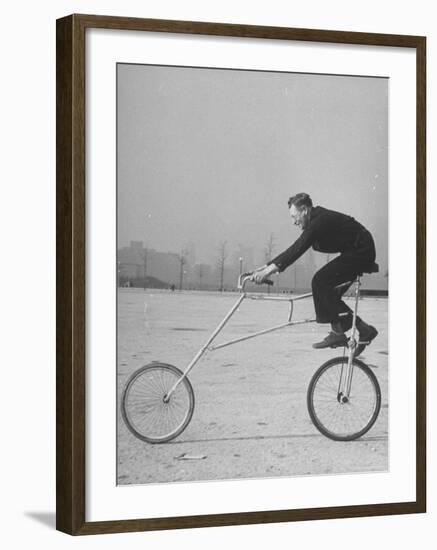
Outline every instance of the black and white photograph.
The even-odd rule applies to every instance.
[[[132,485],[388,472],[389,466],[389,258],[388,239],[389,217],[389,78],[371,75],[323,74],[219,68],[116,63],[117,157],[117,250],[116,254],[117,308],[117,485]]]
[[[359,550],[434,548],[437,532],[437,496],[433,466],[437,459],[436,348],[437,320],[433,305],[437,305],[436,186],[437,164],[434,160],[437,112],[431,105],[437,93],[437,30],[432,3],[421,0],[407,6],[391,0],[353,5],[345,0],[294,2],[172,0],[18,2],[4,4],[2,37],[3,210],[2,329],[3,357],[2,548],[51,550],[104,549],[263,550],[272,546],[310,550],[333,550],[345,544]]]

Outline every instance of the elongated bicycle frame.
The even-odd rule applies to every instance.
[[[292,297],[269,296],[246,292],[245,287],[246,283],[253,280],[253,273],[242,273],[238,280],[238,288],[242,294],[230,310],[186,368],[181,377],[168,392],[164,399],[165,402],[169,401],[171,396],[183,379],[187,377],[189,373],[195,365],[207,351],[211,352],[239,342],[243,341],[290,326],[315,322],[315,319],[309,319],[292,321],[294,302],[311,297],[313,293],[308,293]],[[246,298],[271,301],[285,301],[289,302],[289,312],[287,322],[253,333],[213,346],[212,344],[215,339],[241,304]],[[346,369],[346,376],[341,375],[340,385],[338,392],[342,399],[346,400],[349,398],[352,380],[352,361],[357,343],[355,339],[356,329],[356,322],[359,294],[361,282],[359,277],[357,277],[355,287],[355,305],[353,313],[353,323],[351,336],[348,343],[349,353],[348,363]],[[269,280],[266,284],[273,284]]]

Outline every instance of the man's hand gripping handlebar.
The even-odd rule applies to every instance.
[[[271,286],[275,283],[273,281],[269,279],[265,279],[261,282],[260,283],[256,283],[254,276],[255,276],[255,272],[245,272],[240,275],[238,281],[238,289],[240,290],[244,290],[245,284],[248,282],[254,282],[257,284],[266,284],[270,286]]]

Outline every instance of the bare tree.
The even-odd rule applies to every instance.
[[[183,248],[181,252],[178,256],[179,261],[180,265],[179,284],[179,290],[182,290],[183,286],[184,266],[186,265],[187,261],[188,250]]]
[[[220,282],[219,287],[220,291],[224,291],[224,276],[225,262],[228,255],[227,246],[227,241],[223,241],[218,248],[218,259],[217,263],[219,274]]]
[[[203,289],[202,288],[202,277],[203,279],[205,269],[203,264],[199,264],[195,267],[197,267],[197,272],[199,280],[199,290]]]
[[[264,258],[266,263],[271,261],[275,247],[275,237],[273,233],[271,233],[267,242],[264,249]]]
[[[148,258],[148,250],[147,245],[144,249],[144,289],[146,289],[147,285],[147,276]]]
[[[275,247],[275,238],[274,233],[271,233],[267,242],[264,249],[264,255],[265,263],[267,263],[271,261],[273,256],[273,254]],[[267,292],[270,293],[270,286],[267,287]],[[279,281],[277,278],[277,283],[279,286]]]

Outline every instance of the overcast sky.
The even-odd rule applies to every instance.
[[[287,206],[287,197],[302,191],[309,193],[316,204],[352,215],[373,232],[376,241],[377,259],[383,271],[387,268],[388,222],[388,80],[382,78],[264,72],[232,70],[119,64],[117,69],[118,93],[118,246],[127,246],[130,240],[143,240],[149,247],[162,251],[179,252],[189,241],[195,244],[197,261],[215,263],[218,245],[226,239],[230,253],[240,244],[254,248],[259,258],[271,234],[275,235],[275,255],[289,246],[299,234],[291,223]]]

